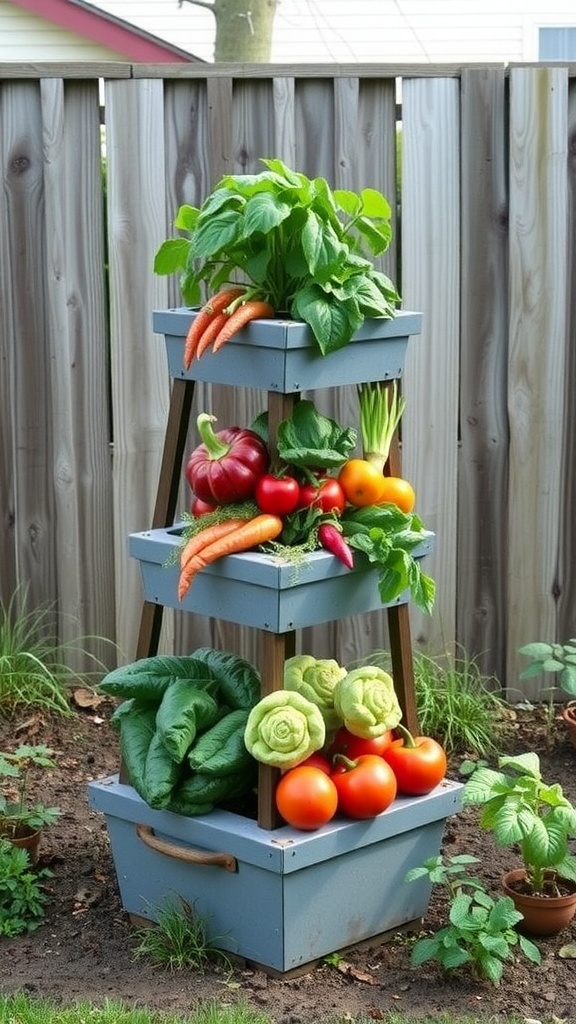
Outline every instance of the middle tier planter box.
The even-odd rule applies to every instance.
[[[383,607],[378,588],[377,573],[359,551],[354,553],[354,569],[348,570],[332,555],[322,551],[311,552],[302,563],[293,564],[277,556],[251,552],[221,558],[198,574],[184,600],[180,604],[177,594],[179,571],[177,556],[182,528],[181,524],[171,528],[150,530],[129,535],[129,554],[139,560],[144,596],[149,602],[273,632],[280,633],[333,620],[337,618],[374,611]],[[414,554],[422,558],[433,549],[434,534],[430,533]],[[410,596],[406,591],[394,604],[406,603]]]
[[[155,921],[168,900],[181,897],[204,919],[209,936],[215,945],[266,969],[286,973],[331,953],[418,921],[425,915],[431,894],[427,878],[405,883],[406,872],[439,853],[446,818],[460,810],[462,784],[446,781],[427,796],[397,799],[384,813],[363,822],[337,818],[316,832],[301,832],[288,826],[266,831],[251,819],[223,810],[192,818],[150,808],[131,787],[113,776],[88,784],[90,806],[105,815],[123,907],[130,915]]]

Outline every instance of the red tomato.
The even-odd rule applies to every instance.
[[[320,752],[315,752],[299,765],[297,767],[312,766],[318,768],[327,775],[330,776],[332,772],[332,765],[330,760]]]
[[[266,474],[258,480],[254,496],[260,511],[282,517],[294,511],[298,503],[300,488],[297,480],[290,476],[278,477],[273,474]]]
[[[214,511],[219,507],[217,505],[203,500],[195,496],[192,501],[191,506],[191,514],[196,517],[199,517]]]
[[[391,768],[381,756],[372,754],[365,754],[352,761],[345,758],[343,762],[337,763],[333,770],[332,779],[338,792],[338,810],[350,818],[360,819],[373,817],[384,811],[394,800],[397,790],[396,778]]]
[[[346,498],[343,490],[337,479],[329,476],[318,478],[318,485],[307,483],[300,486],[297,508],[304,508],[310,506],[316,507],[327,513],[333,512],[340,513],[344,510],[346,503]]]
[[[354,735],[343,725],[335,735],[330,748],[330,756],[340,753],[352,760],[364,754],[373,754],[382,756],[384,751],[389,747],[394,738],[393,731],[388,731],[377,737],[365,739]]]
[[[333,781],[322,769],[314,766],[300,765],[284,773],[277,786],[275,796],[277,809],[284,820],[293,827],[304,830],[315,830],[330,821],[336,812],[338,804],[338,793]]]
[[[402,727],[397,727],[401,734],[401,738],[393,741],[382,756],[392,769],[396,777],[399,792],[408,795],[424,795],[432,791],[444,778],[447,770],[447,761],[445,751],[439,743],[430,737],[414,737]]]

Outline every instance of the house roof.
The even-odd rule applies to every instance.
[[[97,8],[84,0],[11,0],[12,4],[70,31],[116,51],[124,58],[134,62],[159,63],[181,63],[200,62],[200,58],[150,34],[127,22]]]

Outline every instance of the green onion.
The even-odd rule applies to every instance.
[[[382,473],[389,456],[391,442],[406,405],[405,399],[398,395],[397,381],[395,379],[391,389],[384,382],[371,382],[360,385],[358,389],[360,408],[360,426],[364,459],[376,465]],[[391,399],[387,400],[389,390],[391,390]]]

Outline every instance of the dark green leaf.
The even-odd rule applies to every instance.
[[[357,438],[357,431],[352,427],[343,428],[333,420],[319,413],[311,401],[302,400],[295,404],[291,418],[283,421],[278,427],[277,440],[279,456],[289,465],[314,469],[336,468],[344,463],[355,446]]]

